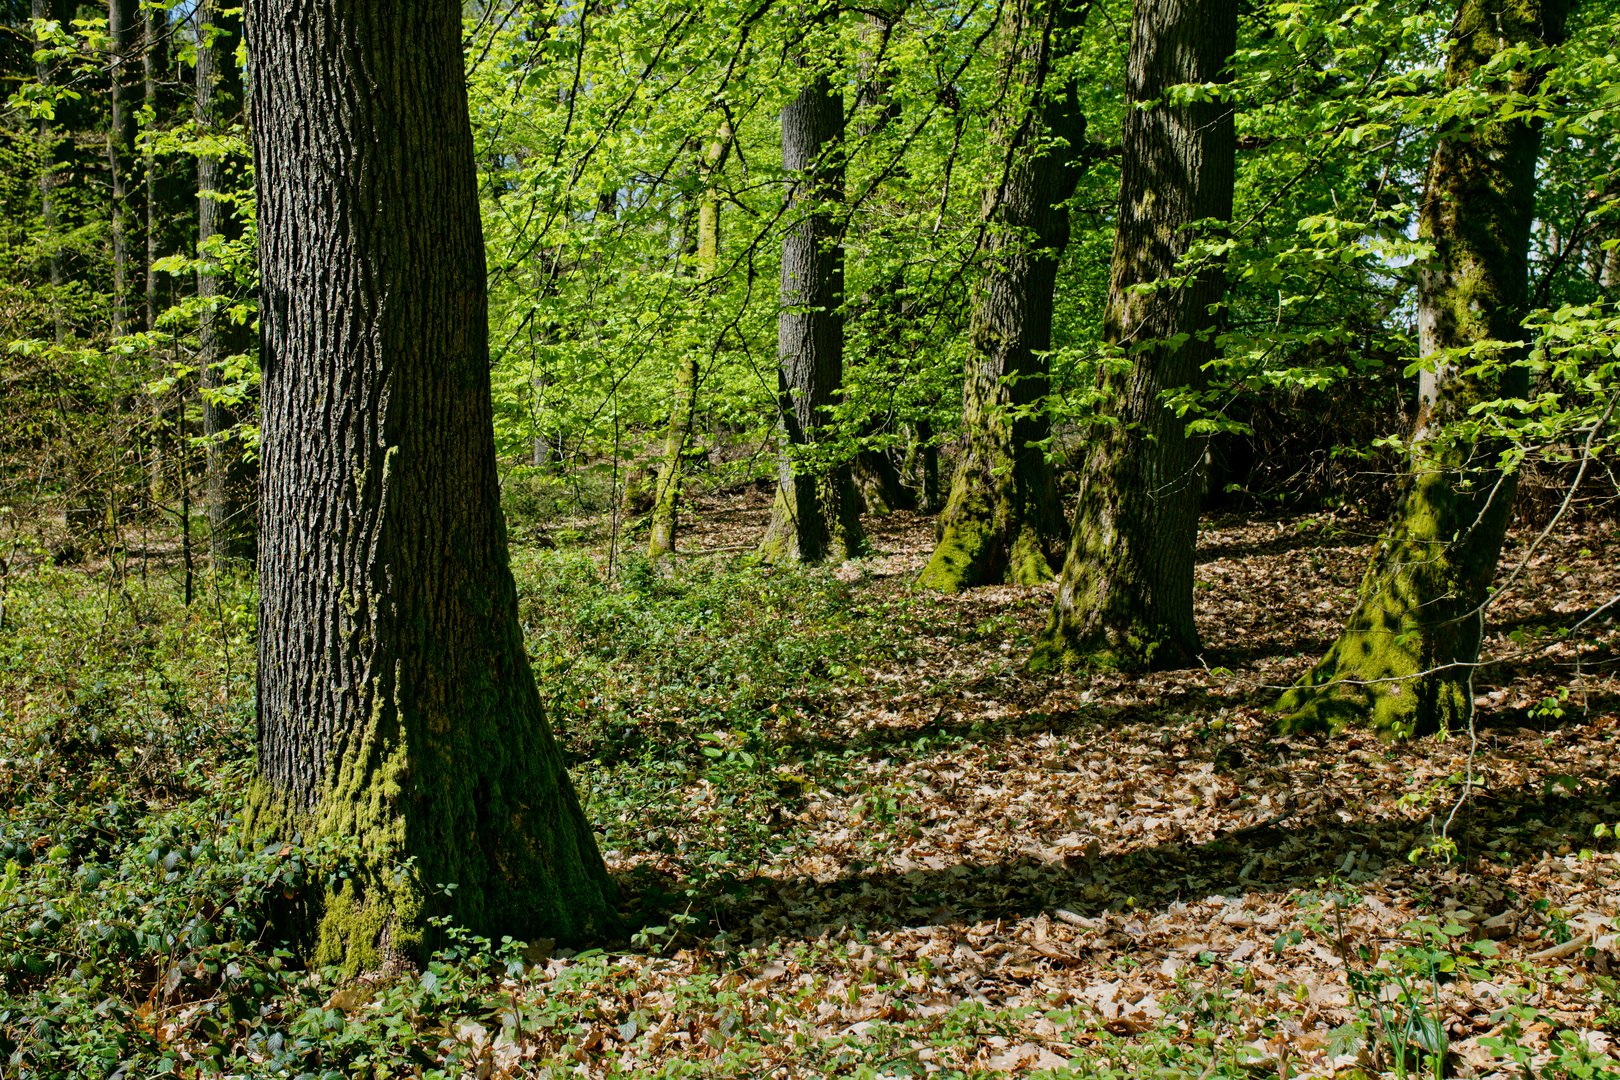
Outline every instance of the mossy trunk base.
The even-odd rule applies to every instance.
[[[1384,738],[1399,739],[1466,727],[1472,712],[1472,672],[1478,657],[1483,628],[1483,609],[1508,523],[1514,491],[1512,476],[1481,492],[1456,490],[1448,473],[1428,470],[1416,479],[1398,507],[1396,525],[1380,544],[1361,586],[1356,609],[1337,641],[1308,675],[1280,698],[1278,727],[1285,732],[1312,730],[1333,732],[1354,724],[1367,724]]]

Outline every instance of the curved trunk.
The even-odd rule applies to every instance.
[[[1177,286],[1144,288],[1189,273],[1182,263],[1199,236],[1194,223],[1231,217],[1236,143],[1230,105],[1209,99],[1173,106],[1164,100],[1171,86],[1219,82],[1235,46],[1238,10],[1235,0],[1137,0],[1129,63],[1118,223],[1104,338],[1133,357],[1129,370],[1108,378],[1116,421],[1102,430],[1088,457],[1055,607],[1030,663],[1036,668],[1094,663],[1129,668],[1166,667],[1185,663],[1198,649],[1193,614],[1193,575],[1203,442],[1187,438],[1184,421],[1165,404],[1166,393],[1203,384],[1203,366],[1216,355],[1217,305],[1225,292],[1222,270],[1206,260]]]
[[[1079,25],[1084,9],[1073,0],[1046,0],[1044,12],[1035,0],[1008,8],[1006,29],[1009,77],[1023,81],[1028,111],[1001,120],[995,132],[1008,164],[1003,179],[986,197],[987,265],[969,335],[973,354],[964,390],[963,439],[949,497],[937,523],[938,543],[920,578],[927,586],[948,591],[990,583],[1034,584],[1049,579],[1063,533],[1062,510],[1045,450],[1051,424],[1039,405],[1047,394],[1054,292],[1058,267],[1069,237],[1068,201],[1076,186],[1085,125],[1071,86],[1054,92],[1045,86],[1054,58],[1055,38]]]
[[[683,456],[690,442],[699,380],[699,354],[692,348],[677,363],[673,401],[655,486],[651,514],[648,557],[655,560],[675,551]],[[722,122],[715,138],[706,150],[700,173],[701,187],[696,217],[695,276],[699,285],[708,282],[716,272],[719,248],[719,199],[717,175],[729,150],[732,132],[729,122]]]
[[[1524,396],[1528,388],[1521,324],[1529,304],[1527,261],[1535,201],[1535,172],[1541,137],[1538,122],[1489,118],[1440,140],[1431,164],[1420,222],[1421,234],[1434,244],[1436,258],[1419,279],[1420,351],[1426,362],[1419,386],[1419,409],[1405,489],[1360,587],[1356,610],[1326,656],[1279,702],[1284,729],[1333,728],[1365,720],[1387,737],[1405,737],[1468,724],[1473,708],[1472,676],[1483,635],[1487,600],[1510,517],[1517,476],[1497,468],[1503,446],[1497,440],[1466,441],[1447,428],[1480,402]],[[1465,0],[1453,28],[1445,78],[1451,87],[1471,84],[1500,54],[1561,41],[1568,4],[1562,0]],[[1532,94],[1544,71],[1520,67],[1498,83],[1500,93]]]
[[[818,73],[782,112],[783,166],[793,179],[789,195],[789,226],[783,242],[778,343],[778,408],[783,440],[778,483],[771,521],[760,550],[768,558],[807,562],[840,561],[866,550],[849,462],[827,463],[823,433],[842,385],[843,347],[843,251],[829,205],[843,199],[843,106],[827,75]]]
[[[241,226],[230,203],[225,159],[205,154],[198,159],[198,247],[201,261],[196,281],[201,307],[198,361],[204,435],[207,441],[206,484],[211,557],[216,565],[251,562],[255,554],[254,469],[240,436],[241,406],[223,396],[235,380],[226,369],[232,358],[247,355],[251,346],[250,329],[227,316],[235,295],[234,283],[219,267],[213,248],[241,236]],[[234,57],[241,38],[241,16],[225,6],[232,0],[201,0],[197,7],[198,37],[196,52],[196,119],[200,132],[224,134],[243,114],[243,81]]]
[[[357,0],[312,6],[289,0],[250,0],[247,26],[255,71],[276,73],[252,83],[262,296],[263,417],[257,780],[250,799],[251,830],[338,840],[355,855],[355,870],[317,900],[312,960],[360,968],[432,950],[432,917],[442,915],[476,933],[579,941],[614,925],[613,889],[544,717],[524,647],[500,511],[490,389],[485,267],[463,72],[460,4],[452,0]]]

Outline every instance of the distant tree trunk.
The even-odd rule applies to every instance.
[[[144,180],[145,250],[144,329],[152,330],[166,305],[162,274],[156,267],[158,260],[167,254],[167,210],[162,199],[165,187],[162,164],[149,145],[143,152]],[[154,5],[145,9],[142,59],[144,111],[152,131],[158,130],[168,118],[168,101],[162,85],[169,69],[169,32],[167,11]],[[146,443],[149,499],[152,505],[160,505],[167,498],[166,462],[169,438],[165,430],[169,422],[167,403],[161,399],[154,399]]]
[[[903,3],[891,2],[869,13],[861,29],[862,43],[856,108],[858,141],[871,147],[902,114],[893,92],[895,64],[890,47],[895,27],[903,12]],[[873,329],[867,339],[873,343],[866,363],[881,365],[897,381],[904,376],[901,361],[905,323],[905,278],[900,262],[881,271],[869,292],[860,298],[859,308]],[[879,515],[916,508],[917,499],[888,452],[878,446],[862,445],[851,462],[852,475],[864,512]],[[900,252],[904,249],[892,230],[879,225],[864,246],[867,256]],[[866,421],[860,436],[866,441],[882,434],[893,418],[872,417]],[[902,162],[892,166],[895,179],[902,180],[907,173]]]
[[[257,780],[250,796],[250,828],[259,833],[339,838],[357,852],[358,867],[320,898],[311,961],[367,969],[398,955],[423,959],[434,944],[431,918],[442,915],[478,934],[579,941],[616,926],[612,886],[547,724],[525,651],[500,509],[489,372],[486,276],[465,85],[459,0],[351,0],[328,4],[251,0],[247,6],[252,81],[262,300],[263,403]]]
[[[903,472],[908,476],[917,474],[920,491],[921,508],[924,513],[937,514],[942,507],[939,471],[939,454],[932,423],[925,417],[912,424],[906,462]]]
[[[110,102],[111,106],[108,136],[108,161],[111,179],[112,205],[113,284],[111,330],[116,337],[136,329],[134,287],[136,272],[132,259],[138,249],[140,210],[133,193],[138,189],[134,172],[137,92],[140,69],[137,63],[137,48],[141,34],[137,0],[108,0]]]
[[[964,394],[962,443],[948,501],[937,523],[938,543],[920,578],[925,585],[947,591],[994,583],[1034,584],[1049,579],[1063,533],[1062,510],[1045,447],[1051,424],[1038,405],[1047,396],[1054,292],[1058,267],[1069,238],[1068,201],[1078,181],[1085,124],[1072,86],[1048,87],[1048,77],[1065,35],[1078,27],[1086,7],[1075,0],[1020,0],[1007,9],[1005,35],[1010,77],[1023,83],[1027,109],[997,121],[992,137],[1005,157],[1004,177],[986,195],[987,263],[970,329],[971,353]]]
[[[683,458],[690,443],[699,379],[699,354],[694,345],[677,361],[674,395],[653,495],[648,556],[654,560],[675,551]],[[718,266],[720,210],[718,176],[730,147],[732,136],[730,123],[723,120],[715,137],[706,148],[699,174],[694,276],[699,287],[711,281]]]
[[[1132,367],[1106,382],[1116,421],[1101,431],[1087,461],[1056,604],[1032,661],[1034,667],[1091,663],[1135,669],[1179,666],[1197,653],[1197,635],[1193,615],[1193,572],[1204,441],[1187,438],[1185,424],[1165,403],[1166,393],[1204,384],[1203,366],[1217,355],[1215,306],[1225,294],[1223,269],[1204,258],[1184,284],[1143,289],[1189,271],[1182,263],[1199,235],[1192,226],[1203,219],[1229,220],[1233,203],[1235,136],[1230,104],[1206,99],[1177,106],[1165,102],[1171,86],[1220,82],[1236,43],[1237,0],[1136,0],[1128,71],[1120,198],[1104,336],[1110,344],[1129,351]]]
[[[1522,322],[1530,302],[1527,265],[1541,134],[1539,121],[1487,118],[1442,137],[1430,166],[1419,230],[1435,247],[1435,259],[1419,278],[1420,355],[1427,361],[1419,383],[1419,409],[1404,489],[1390,532],[1381,540],[1359,590],[1357,609],[1328,653],[1281,701],[1284,729],[1329,728],[1365,721],[1385,737],[1400,738],[1467,724],[1473,710],[1472,676],[1484,631],[1484,608],[1509,521],[1517,476],[1497,468],[1504,445],[1497,439],[1469,440],[1448,428],[1477,403],[1527,394]],[[1450,38],[1446,82],[1453,87],[1475,83],[1502,53],[1561,42],[1569,4],[1563,0],[1464,0]],[[1517,64],[1508,73],[1484,77],[1498,93],[1532,94],[1545,71]]]
[[[51,116],[41,116],[38,125],[38,135],[41,151],[40,194],[42,219],[48,243],[50,303],[55,342],[60,346],[66,339],[66,324],[62,306],[61,291],[65,282],[65,275],[59,214],[55,189],[61,180],[62,154],[59,147],[60,141]],[[36,21],[65,18],[65,0],[31,0],[31,18]],[[35,79],[43,87],[51,85],[54,75],[50,61],[42,58],[35,61]]]
[[[148,148],[143,154],[146,262],[145,281],[145,329],[152,329],[163,307],[161,275],[154,265],[167,253],[163,243],[164,230],[162,222],[163,208],[160,204],[160,166],[155,154]],[[144,35],[142,55],[143,101],[150,123],[155,127],[163,122],[166,110],[161,81],[168,71],[169,41],[167,12],[155,5],[144,11]]]
[[[231,358],[247,354],[252,344],[248,326],[230,319],[228,310],[235,299],[235,285],[217,261],[216,246],[240,238],[241,225],[228,198],[231,190],[225,157],[205,154],[198,157],[198,248],[201,260],[196,283],[201,306],[198,363],[204,433],[207,447],[206,478],[211,557],[216,565],[251,562],[255,556],[254,470],[240,437],[241,407],[221,397],[233,381],[224,370]],[[241,35],[241,20],[229,0],[200,0],[197,10],[198,40],[196,51],[196,119],[200,131],[222,136],[243,117],[243,80],[235,58]]]
[[[825,459],[828,412],[842,391],[844,254],[829,205],[843,199],[843,105],[828,76],[818,73],[781,113],[783,162],[791,180],[788,232],[783,241],[779,327],[779,414],[783,440],[777,494],[762,551],[768,558],[806,562],[837,561],[862,553],[866,547],[848,461],[830,465]]]

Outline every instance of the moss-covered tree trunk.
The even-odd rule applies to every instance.
[[[1526,394],[1522,321],[1529,303],[1527,263],[1541,126],[1523,116],[1505,119],[1493,114],[1460,123],[1441,137],[1431,163],[1420,218],[1420,233],[1434,245],[1433,262],[1420,274],[1418,318],[1423,369],[1405,489],[1362,582],[1355,611],[1326,656],[1280,701],[1285,729],[1330,728],[1366,721],[1386,737],[1407,737],[1467,724],[1473,708],[1472,675],[1483,635],[1485,606],[1510,517],[1517,477],[1498,468],[1503,445],[1497,439],[1474,438],[1456,426],[1479,403]],[[1508,94],[1532,93],[1545,71],[1523,61],[1502,65],[1502,56],[1561,41],[1568,4],[1563,0],[1464,0],[1449,39],[1446,81],[1453,88],[1474,85],[1499,95],[1498,109],[1509,108]]]
[[[1055,279],[1070,232],[1067,203],[1078,181],[1085,127],[1072,86],[1049,87],[1048,73],[1087,9],[1079,0],[1018,0],[1005,9],[1002,28],[1005,74],[1021,107],[996,120],[991,139],[1000,149],[1005,168],[985,196],[986,261],[970,329],[971,352],[964,392],[961,447],[948,498],[937,524],[938,542],[920,578],[925,585],[947,591],[990,583],[1034,584],[1048,579],[1062,542],[1063,514],[1045,447],[1051,424],[1040,406],[1049,389],[1049,362]]]
[[[433,944],[430,917],[443,914],[473,932],[578,941],[614,925],[613,889],[545,719],[524,648],[499,503],[490,388],[485,267],[463,72],[461,6],[456,0],[339,0],[329,3],[251,0],[248,6],[262,294],[263,407],[257,780],[250,801],[249,828],[348,844],[358,861],[353,873],[320,897],[311,959],[363,969],[395,956],[420,957]]]
[[[228,197],[231,189],[224,156],[204,153],[198,157],[198,296],[201,303],[198,362],[203,428],[207,442],[206,473],[206,503],[211,557],[216,565],[250,563],[255,556],[256,528],[254,504],[255,470],[241,437],[242,406],[232,389],[242,381],[228,369],[251,350],[251,327],[230,317],[229,310],[236,298],[235,282],[219,267],[217,246],[241,237],[241,224]],[[197,6],[196,87],[196,122],[200,132],[220,138],[243,118],[243,78],[235,57],[242,33],[241,17],[230,0],[200,0]]]
[[[1166,393],[1203,384],[1203,366],[1216,355],[1217,305],[1225,292],[1223,272],[1207,258],[1192,267],[1183,264],[1200,235],[1194,223],[1231,217],[1236,141],[1231,107],[1204,94],[1191,103],[1174,104],[1166,97],[1173,86],[1221,82],[1236,42],[1237,0],[1136,0],[1129,58],[1120,197],[1104,338],[1131,356],[1130,368],[1107,378],[1112,421],[1101,429],[1087,460],[1056,604],[1031,662],[1036,668],[1094,663],[1128,668],[1169,667],[1186,662],[1198,649],[1193,614],[1193,566],[1201,487],[1202,441],[1187,438],[1184,421],[1166,405]]]
[[[691,342],[676,365],[672,405],[658,468],[651,513],[648,557],[655,560],[675,551],[683,458],[690,443],[699,382],[699,352]],[[732,137],[730,123],[724,121],[706,149],[698,173],[699,186],[697,211],[694,276],[699,287],[711,281],[718,265],[720,234],[720,206],[718,180]]]
[[[778,409],[782,443],[777,490],[771,520],[760,550],[769,559],[807,562],[840,561],[866,549],[849,465],[827,441],[832,428],[829,413],[842,389],[844,256],[832,209],[843,196],[843,102],[826,73],[816,73],[781,114],[783,165],[790,179],[787,231],[783,239],[778,344]]]

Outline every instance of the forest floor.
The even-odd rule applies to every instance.
[[[926,1076],[1344,1076],[1357,1074],[1480,1076],[1619,1075],[1610,1040],[1620,1037],[1619,848],[1599,827],[1620,822],[1620,634],[1612,618],[1563,633],[1620,593],[1620,532],[1607,520],[1564,524],[1530,552],[1536,532],[1516,529],[1503,565],[1525,569],[1493,606],[1473,732],[1393,746],[1361,733],[1276,738],[1269,705],[1324,649],[1347,613],[1377,528],[1350,516],[1205,520],[1196,575],[1202,667],[1152,675],[1027,675],[1021,664],[1051,602],[1051,588],[991,587],[945,597],[913,586],[932,539],[932,520],[906,512],[867,521],[875,553],[831,571],[772,571],[747,559],[769,510],[765,492],[704,499],[673,571],[625,558],[607,583],[604,525],[576,521],[550,551],[518,539],[513,555],[537,672],[580,790],[639,930],[626,945],[578,953],[538,944],[460,942],[426,973],[347,982],[313,973],[260,1013],[267,1036],[241,1036],[230,1052],[252,1073],[303,1046],[303,1064],[423,1060],[423,1048],[453,1075]],[[157,965],[144,1020],[180,1068],[207,1059],[205,1014],[220,1000],[199,968],[174,977]],[[371,1058],[343,1057],[335,1031],[370,1047]]]
[[[718,957],[701,938],[664,956],[625,957],[636,990],[618,1001],[600,1038],[629,1064],[700,1052],[717,1024],[780,1033],[780,1053],[759,1060],[791,1071],[806,1038],[822,1048],[871,1040],[878,1025],[893,1056],[932,1068],[1020,1071],[1056,1067],[1090,1044],[1124,1066],[1136,1035],[1157,1051],[1165,1024],[1248,1067],[1300,1075],[1395,1062],[1373,1028],[1394,1024],[1401,1042],[1447,1044],[1453,1075],[1488,1073],[1505,1064],[1500,1038],[1547,1063],[1552,1032],[1572,1028],[1592,1051],[1606,1051],[1620,1001],[1607,977],[1620,898],[1613,845],[1592,839],[1595,825],[1620,821],[1620,768],[1613,753],[1620,701],[1612,631],[1576,643],[1557,634],[1620,593],[1620,537],[1607,522],[1555,531],[1528,559],[1517,585],[1494,604],[1474,732],[1394,747],[1363,734],[1275,739],[1268,706],[1324,650],[1346,615],[1374,538],[1364,523],[1320,518],[1205,522],[1196,578],[1203,668],[1149,675],[1028,676],[1020,663],[1051,602],[1051,588],[989,587],[943,597],[911,587],[931,547],[932,520],[904,513],[869,521],[875,554],[835,572],[856,591],[924,610],[908,656],[871,658],[861,679],[796,737],[807,753],[841,749],[838,787],[815,786],[779,823],[794,843],[767,861],[712,919],[726,942]],[[744,550],[762,529],[769,502],[758,493],[700,508],[688,554]],[[702,1015],[674,1009],[675,988],[709,970],[730,973],[739,1002]],[[659,864],[674,879],[687,871],[682,859],[661,860],[633,840],[608,856],[616,871]],[[934,1038],[957,1007],[976,1002],[986,1018],[982,1038]],[[1516,532],[1503,566],[1523,563],[1534,532]],[[618,1038],[628,1012],[658,1037]],[[687,801],[695,822],[723,791]]]

